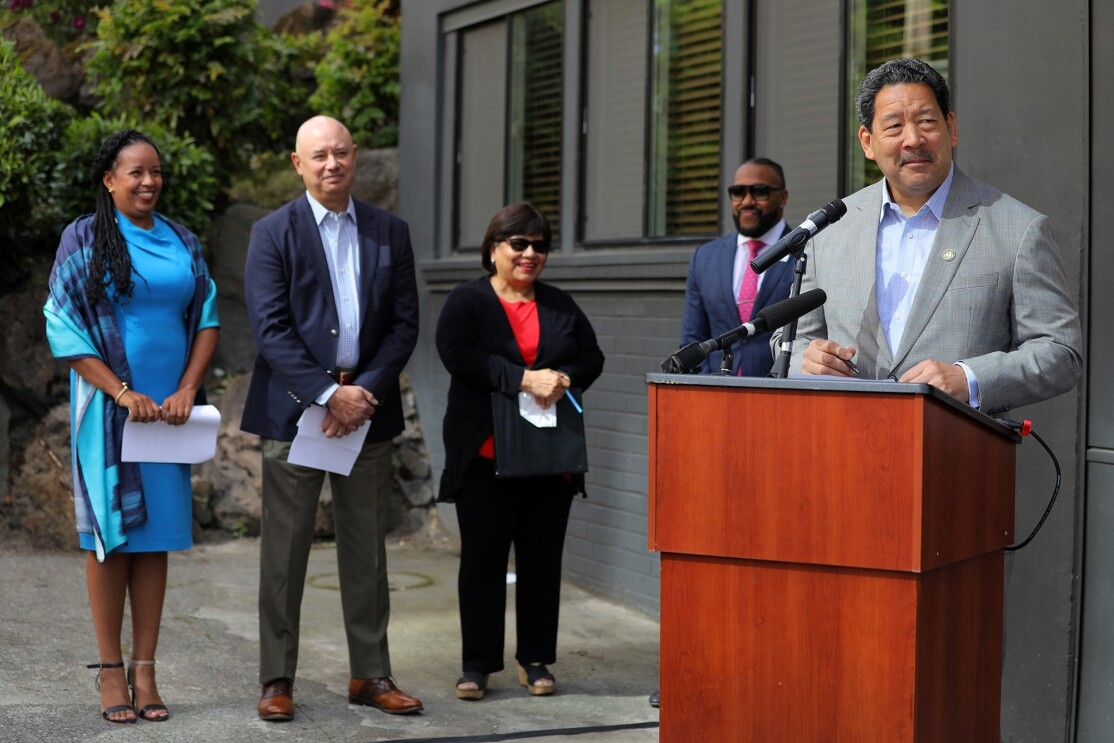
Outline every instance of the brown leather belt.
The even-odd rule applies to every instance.
[[[350,385],[354,383],[356,376],[355,370],[338,368],[331,373],[333,378],[339,385]]]

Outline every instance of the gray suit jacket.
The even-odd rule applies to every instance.
[[[884,180],[846,198],[847,216],[812,239],[802,292],[819,286],[828,294],[826,304],[800,320],[790,370],[800,372],[802,351],[814,338],[826,338],[857,349],[855,360],[863,379],[896,377],[925,359],[968,364],[979,382],[982,409],[990,414],[1052,397],[1072,389],[1081,375],[1081,333],[1077,310],[1068,292],[1064,272],[1048,218],[996,189],[967,177],[956,167],[945,209],[898,349],[890,349],[877,311],[875,286],[876,244]]]

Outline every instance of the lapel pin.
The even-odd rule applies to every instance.
[[[956,250],[948,248],[944,250],[941,255],[942,259],[946,262],[950,262],[954,260],[956,256]]]

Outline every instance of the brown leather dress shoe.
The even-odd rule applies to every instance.
[[[258,713],[260,718],[267,721],[290,721],[294,719],[294,706],[292,698],[293,685],[291,679],[279,678],[264,684],[262,693],[258,706]]]
[[[423,705],[420,700],[399,690],[390,677],[375,679],[351,679],[349,686],[349,702],[353,704],[365,705],[375,707],[389,714],[406,714],[419,712],[423,710]]]

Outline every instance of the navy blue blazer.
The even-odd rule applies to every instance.
[[[734,262],[738,239],[738,233],[731,233],[699,246],[693,253],[687,278],[681,340],[681,346],[715,337],[734,329],[741,324],[732,283]],[[764,377],[769,375],[773,364],[773,356],[770,346],[772,329],[738,341],[732,347],[736,372],[745,376]],[[775,302],[788,298],[793,278],[794,260],[779,261],[763,274],[759,291],[749,321],[763,308]],[[723,352],[713,351],[696,371],[703,374],[719,373]]]
[[[333,383],[339,324],[327,260],[308,199],[302,195],[252,225],[244,274],[247,310],[258,352],[241,422],[242,430],[275,440],[292,441],[302,411]],[[366,440],[377,442],[391,439],[404,429],[399,378],[416,345],[419,328],[418,294],[408,225],[396,216],[364,202],[354,200],[359,244],[361,325],[355,383],[372,392],[379,402]]]

